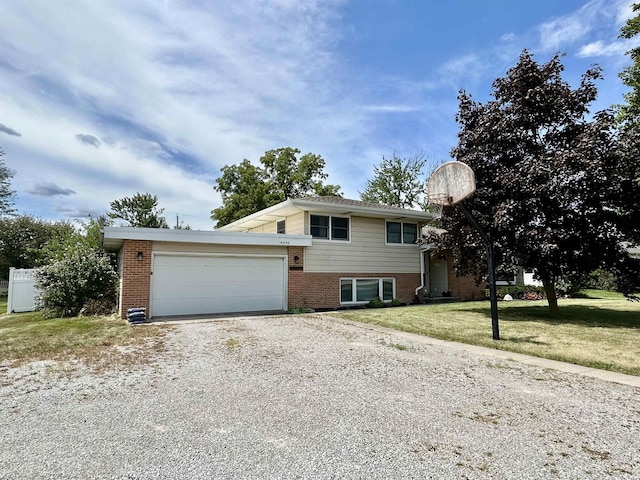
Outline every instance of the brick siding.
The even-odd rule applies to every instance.
[[[472,275],[459,277],[455,275],[451,268],[448,275],[449,289],[453,297],[457,297],[463,300],[481,300],[485,298],[485,284],[483,283],[478,286],[476,284],[475,276]]]
[[[449,289],[453,297],[457,297],[464,301],[473,300],[481,300],[485,298],[485,292],[486,286],[484,282],[479,285],[476,285],[476,278],[474,275],[460,276],[456,276],[453,267],[454,259],[447,254],[448,274],[448,279]]]
[[[126,318],[127,308],[145,307],[149,314],[150,298],[150,283],[152,252],[152,241],[130,240],[124,240],[122,260],[121,296],[120,313],[121,318]],[[138,260],[138,252],[142,252],[143,256],[142,260]]]
[[[289,308],[303,307],[319,309],[334,309],[340,307],[340,278],[396,278],[396,297],[401,301],[407,303],[413,303],[415,290],[420,284],[420,273],[398,273],[394,274],[384,273],[343,273],[304,272],[304,247],[289,247],[288,263],[289,267],[288,280],[288,302]],[[294,263],[297,255],[299,263]]]

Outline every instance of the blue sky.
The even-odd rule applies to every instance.
[[[539,62],[547,62],[555,52],[564,53],[565,79],[575,86],[588,66],[599,64],[604,70],[593,112],[621,102],[625,89],[616,74],[630,62],[624,52],[636,44],[618,39],[619,29],[631,15],[630,0],[539,0],[531,3],[517,0],[447,0],[267,1],[79,0],[0,0],[0,146],[5,152],[5,162],[16,173],[11,185],[17,192],[17,210],[47,219],[71,219],[108,212],[109,201],[143,191],[157,194],[170,224],[176,215],[196,229],[211,229],[210,210],[221,205],[220,195],[212,189],[221,167],[247,159],[255,163],[266,150],[287,146],[323,155],[330,183],[340,184],[345,197],[356,198],[382,157],[426,155],[433,163],[449,159],[449,152],[457,144],[457,93],[463,88],[477,100],[488,101],[492,81],[514,65],[524,47],[532,51]]]

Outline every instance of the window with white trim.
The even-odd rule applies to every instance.
[[[386,243],[391,244],[414,244],[417,242],[418,234],[418,225],[415,223],[398,222],[386,221]]]
[[[277,221],[276,226],[277,234],[285,234],[286,228],[285,229],[286,223],[285,225],[285,220],[280,220],[282,221]]]
[[[322,239],[344,241],[349,241],[349,228],[350,219],[347,217],[338,217],[326,215],[312,215],[310,217],[310,231],[313,238]]]
[[[517,277],[516,275],[512,275],[506,274],[508,275],[496,275],[495,280],[496,285],[504,286],[515,285],[517,284]]]
[[[340,280],[340,304],[350,304],[367,303],[375,298],[380,298],[384,301],[392,301],[395,297],[395,278],[344,278]]]

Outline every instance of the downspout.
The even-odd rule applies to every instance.
[[[425,287],[424,281],[425,277],[424,258],[424,249],[423,251],[421,247],[419,254],[420,258],[421,277],[421,282],[420,286],[415,289],[414,296],[416,297],[418,296],[418,292]]]

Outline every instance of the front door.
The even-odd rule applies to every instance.
[[[443,292],[448,292],[448,272],[446,259],[435,257],[429,257],[429,297],[439,297],[443,296]]]

